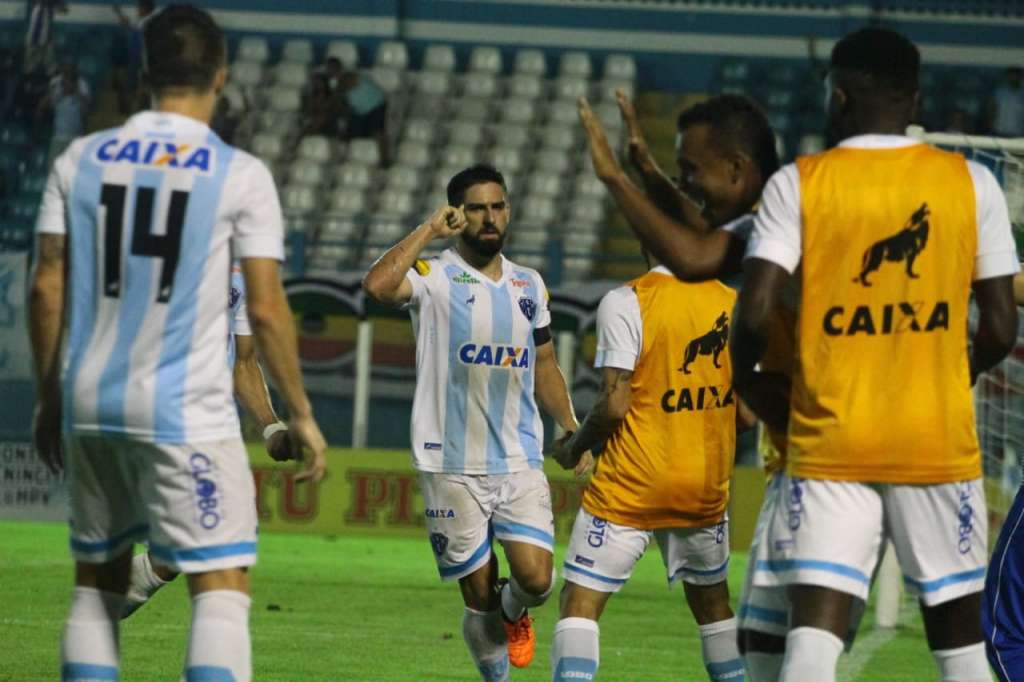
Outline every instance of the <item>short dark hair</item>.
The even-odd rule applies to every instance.
[[[731,94],[721,94],[689,107],[680,113],[677,120],[677,131],[682,132],[695,125],[705,124],[711,127],[717,141],[723,145],[735,145],[751,156],[766,181],[780,166],[775,135],[764,112],[752,99],[743,95]]]
[[[863,89],[879,94],[909,96],[917,92],[920,66],[920,54],[918,48],[902,34],[889,29],[874,27],[867,27],[849,34],[836,43],[831,54],[830,69],[857,77]]]
[[[199,91],[205,91],[212,87],[217,71],[226,64],[226,46],[224,34],[207,12],[190,5],[170,5],[146,19],[143,24],[144,60],[144,71],[147,84],[156,93],[167,88],[184,88]]]
[[[474,185],[493,182],[500,185],[507,196],[507,186],[503,174],[491,165],[481,163],[462,170],[451,178],[447,186],[447,197],[449,205],[458,206],[464,203],[466,191]]]

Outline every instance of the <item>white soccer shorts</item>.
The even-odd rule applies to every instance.
[[[747,568],[738,608],[738,629],[755,631],[784,638],[789,630],[790,601],[785,586],[759,586],[754,584],[756,566],[772,560],[771,546],[768,540],[768,527],[780,498],[782,474],[774,474],[768,483],[749,550]],[[865,603],[857,598],[851,610],[851,619],[846,638],[846,649],[850,649],[860,625],[865,609]]]
[[[70,484],[71,522],[71,551],[77,561],[102,564],[129,550],[135,541],[146,541],[156,562],[183,573],[195,573],[253,565],[256,561],[257,517],[254,485],[244,444],[238,439],[194,445],[158,444],[90,436],[70,436],[65,439]]]
[[[768,523],[769,557],[756,560],[754,585],[766,587],[801,584],[826,586],[866,601],[873,573],[886,537],[892,540],[907,588],[927,606],[934,606],[983,589],[987,556],[987,513],[982,479],[935,485],[870,484],[782,477],[780,482],[779,499]]]
[[[553,553],[554,525],[549,484],[542,471],[531,469],[509,474],[491,475],[452,474],[420,472],[420,484],[425,504],[426,524],[440,575],[443,580],[456,580],[471,574],[490,561],[492,536],[503,542],[519,542],[535,545]]]
[[[695,585],[713,585],[726,580],[728,570],[729,548],[728,519],[712,526],[700,528],[670,528],[651,530],[638,529],[613,523],[597,517],[581,508],[575,520],[563,567],[565,580],[596,591],[612,593],[618,592],[630,577],[636,564],[640,560],[653,537],[657,541],[666,569],[669,586],[678,580]]]

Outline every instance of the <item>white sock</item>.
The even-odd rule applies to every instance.
[[[769,653],[758,651],[749,651],[743,656],[748,682],[778,682],[783,662],[784,655],[779,653]]]
[[[501,601],[503,614],[509,622],[515,622],[523,616],[527,608],[532,608],[542,605],[548,599],[554,588],[557,578],[557,573],[553,568],[551,580],[546,591],[540,595],[534,595],[522,589],[514,577],[511,577],[501,592]]]
[[[832,633],[825,630],[811,627],[799,627],[790,631],[786,638],[786,652],[779,682],[835,682],[837,661],[844,647],[843,641]]]
[[[122,619],[131,615],[149,600],[155,592],[168,583],[157,575],[150,560],[148,551],[134,556],[132,561],[130,582],[121,616]]]
[[[483,612],[466,607],[464,611],[463,624],[463,636],[472,658],[483,680],[490,682],[506,682],[509,678],[509,663],[507,645],[507,637],[499,610]]]
[[[61,645],[61,682],[74,682],[78,680],[117,679],[119,664],[119,618],[124,599],[123,595],[80,586],[74,589],[70,611],[65,623]]]
[[[551,654],[552,678],[553,682],[560,682],[564,680],[578,681],[595,680],[599,664],[599,627],[597,622],[586,618],[571,617],[559,620],[555,627]]]
[[[699,626],[702,648],[702,654],[706,669],[712,682],[729,681],[741,681],[744,677],[744,665],[739,654],[737,638],[737,625],[735,617],[729,619]]]
[[[975,644],[955,649],[937,650],[932,652],[939,669],[941,682],[990,682],[991,678],[985,652],[985,644],[980,642]]]
[[[223,679],[235,682],[248,682],[251,678],[251,650],[249,630],[249,615],[251,600],[246,594],[233,590],[213,590],[197,594],[192,600],[192,617],[184,680],[188,682],[211,679]]]

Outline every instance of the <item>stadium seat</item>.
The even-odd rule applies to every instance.
[[[744,84],[753,79],[753,69],[749,61],[739,59],[731,59],[723,61],[718,70],[718,80],[723,84]]]
[[[576,144],[577,140],[576,135],[577,128],[561,124],[553,124],[543,128],[542,139],[542,143],[543,147],[562,150],[567,150],[573,148]]]
[[[38,197],[42,195],[46,187],[47,177],[47,173],[35,173],[23,176],[18,185],[18,193],[24,195]]]
[[[805,134],[799,138],[797,156],[816,154],[824,150],[825,146],[824,137],[819,134]]]
[[[374,213],[375,217],[385,217],[399,219],[403,219],[412,214],[418,207],[416,193],[408,191],[391,189],[386,189],[378,195],[376,209]]]
[[[633,81],[617,79],[605,79],[596,86],[601,100],[616,101],[616,91],[620,89],[624,91],[627,97],[631,100],[635,99],[636,93]]]
[[[443,97],[449,94],[451,90],[451,77],[449,73],[428,71],[419,73],[416,83],[416,91],[420,93],[437,97]]]
[[[573,155],[565,151],[549,149],[541,149],[534,158],[534,166],[537,172],[547,172],[559,174],[563,174],[572,170],[572,163]]]
[[[328,43],[326,54],[327,59],[333,57],[339,59],[346,69],[354,69],[358,67],[359,63],[359,57],[357,45],[353,41],[345,40],[333,40]]]
[[[435,171],[430,185],[427,191],[445,191],[448,183],[453,176],[464,169],[464,166],[446,166],[441,167]]]
[[[456,144],[447,146],[441,153],[441,160],[445,165],[454,167],[465,168],[474,164],[477,160],[477,154],[474,147]]]
[[[320,223],[320,240],[351,240],[359,238],[362,232],[361,225],[356,221],[350,218],[330,214],[326,214]]]
[[[535,142],[535,135],[531,132],[531,128],[525,125],[514,123],[501,123],[492,127],[492,134],[495,144],[499,146],[514,147],[522,147],[530,143]]]
[[[401,70],[385,66],[375,66],[370,73],[370,77],[386,94],[392,94],[398,91],[402,86],[404,80]]]
[[[236,60],[243,60],[260,63],[266,62],[269,57],[269,47],[267,41],[263,37],[257,36],[245,36],[239,42],[235,57]]]
[[[619,132],[623,127],[623,122],[621,117],[621,113],[616,103],[612,102],[603,102],[598,104],[594,107],[594,111],[605,127],[610,132]]]
[[[607,197],[607,191],[602,181],[595,176],[590,170],[579,174],[576,178],[573,189],[573,195],[575,199],[603,199]]]
[[[307,234],[311,234],[317,221],[314,220],[315,215],[312,213],[294,213],[285,216],[286,228],[287,232],[301,232]]]
[[[290,39],[284,43],[281,54],[281,62],[292,62],[308,66],[314,62],[314,51],[312,41],[304,39]]]
[[[366,232],[366,241],[373,244],[386,243],[394,243],[405,237],[412,229],[402,220],[390,214],[384,214],[376,214],[367,227]]]
[[[411,141],[421,143],[429,146],[434,143],[438,136],[437,126],[434,121],[424,118],[415,117],[405,120],[401,135],[402,141]]]
[[[474,121],[457,120],[451,124],[449,131],[449,143],[471,147],[477,147],[483,142],[484,136],[483,128],[479,123]]]
[[[312,186],[305,184],[300,184],[290,183],[284,189],[282,193],[282,207],[287,215],[307,215],[315,211],[318,205],[316,189]]]
[[[434,44],[428,46],[424,52],[423,67],[423,71],[435,71],[449,73],[454,72],[456,67],[456,58],[454,50],[450,45],[442,44]]]
[[[530,195],[523,201],[519,202],[517,210],[517,224],[536,228],[544,226],[555,221],[558,217],[558,212],[555,201],[547,197]]]
[[[466,75],[463,80],[463,94],[467,97],[492,97],[498,92],[497,81],[494,75],[487,73],[474,72]]]
[[[536,116],[536,107],[533,101],[525,100],[513,100],[506,101],[501,111],[501,117],[504,122],[509,123],[529,125]]]
[[[408,50],[404,43],[397,41],[383,41],[378,46],[375,54],[374,67],[387,67],[400,70],[404,70],[408,68]]]
[[[577,76],[562,76],[555,81],[555,94],[558,99],[570,100],[574,101],[581,97],[589,96],[590,92],[590,83],[586,78]]]
[[[497,48],[488,46],[477,46],[471,51],[468,72],[488,73],[494,75],[501,73],[502,69],[502,59],[500,51]]]
[[[467,121],[484,122],[490,119],[491,115],[490,101],[483,99],[461,99],[455,105],[454,115],[458,119]]]
[[[510,175],[518,173],[526,169],[526,156],[522,148],[502,147],[494,147],[489,156],[492,164],[503,173]]]
[[[329,201],[328,208],[328,212],[334,216],[353,216],[361,214],[366,210],[366,199],[362,190],[358,188],[338,187],[331,195]]]
[[[578,230],[574,229],[570,226],[568,238],[570,239],[568,246],[570,252],[575,253],[585,253],[598,251],[601,247],[601,243],[603,240],[603,232],[598,225],[587,224],[586,227],[597,227],[598,229],[589,229]]]
[[[378,145],[376,141],[368,138],[358,138],[351,141],[348,149],[347,160],[362,163],[367,165],[376,166],[380,164],[380,154]]]
[[[592,74],[592,65],[589,53],[578,51],[562,53],[559,63],[559,76],[573,76],[585,78],[590,78]]]
[[[544,82],[542,78],[538,76],[527,74],[516,74],[508,79],[507,89],[509,98],[536,100],[544,94]]]
[[[298,158],[305,159],[321,163],[326,163],[331,161],[333,156],[331,140],[325,136],[307,136],[301,139],[297,152]]]
[[[309,69],[307,64],[290,62],[279,62],[272,70],[272,79],[275,85],[287,86],[297,88],[302,88],[306,86],[309,80]]]
[[[567,257],[562,260],[563,276],[565,280],[572,281],[581,281],[590,277],[593,270],[594,260],[590,257]]]
[[[386,183],[386,187],[390,189],[408,191],[414,192],[419,190],[423,184],[424,178],[422,173],[417,169],[404,166],[405,165],[397,164],[388,171]]]
[[[535,49],[522,49],[516,52],[515,61],[515,73],[542,77],[546,76],[547,68],[545,55],[542,51]]]
[[[354,162],[346,162],[335,168],[334,175],[334,182],[337,187],[342,188],[358,188],[360,189],[370,187],[374,180],[376,171],[368,165]]]
[[[531,224],[522,228],[516,227],[509,232],[509,238],[510,246],[519,250],[530,250],[541,251],[545,249],[550,238],[550,232],[545,228],[535,229],[535,225]]]
[[[637,69],[635,61],[631,55],[621,54],[610,54],[605,59],[602,77],[607,80],[611,79],[633,81],[636,79]]]
[[[271,133],[258,133],[253,138],[251,145],[251,152],[258,157],[266,160],[275,161],[282,156],[284,147],[282,137]]]
[[[568,217],[569,226],[572,227],[576,224],[600,224],[605,218],[605,207],[603,202],[588,200],[574,200],[570,206]]]
[[[578,105],[572,101],[557,100],[549,104],[547,114],[548,123],[570,126],[579,125],[579,120]]]
[[[406,140],[399,145],[397,152],[397,164],[403,166],[413,168],[422,168],[431,164],[434,158],[430,151],[430,147],[425,143],[412,140]]]
[[[257,87],[262,83],[264,75],[264,69],[262,63],[253,61],[236,61],[230,65],[230,77],[231,81],[247,88]]]
[[[318,187],[326,183],[327,177],[326,169],[324,165],[315,161],[307,159],[299,159],[292,164],[289,171],[289,183],[295,185],[308,185],[314,187]]]
[[[526,190],[529,196],[534,197],[556,197],[561,193],[563,186],[562,176],[557,174],[543,171],[540,171],[530,174]]]
[[[248,99],[244,89],[241,84],[232,80],[227,83],[221,93],[221,95],[227,103],[231,112],[236,112],[240,113],[248,110]]]
[[[301,108],[301,92],[299,88],[280,86],[275,86],[268,90],[266,96],[266,102],[272,111],[286,112],[298,112]]]

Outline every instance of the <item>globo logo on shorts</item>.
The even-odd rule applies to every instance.
[[[467,365],[482,365],[499,368],[520,368],[524,369],[529,367],[529,349],[524,347],[511,346],[496,344],[485,344],[465,343],[459,348],[458,355],[461,362]]]
[[[217,486],[210,476],[213,470],[212,463],[209,457],[202,453],[196,452],[190,456],[189,461],[193,480],[195,484],[196,502],[200,525],[206,530],[210,530],[216,527],[221,519],[219,512],[219,499],[217,493]]]
[[[134,165],[158,169],[169,168],[176,168],[197,171],[205,175],[212,173],[215,152],[210,147],[176,143],[163,140],[144,140],[130,139],[123,142],[115,138],[105,142],[98,147],[95,154],[96,160],[102,163],[128,163]]]

